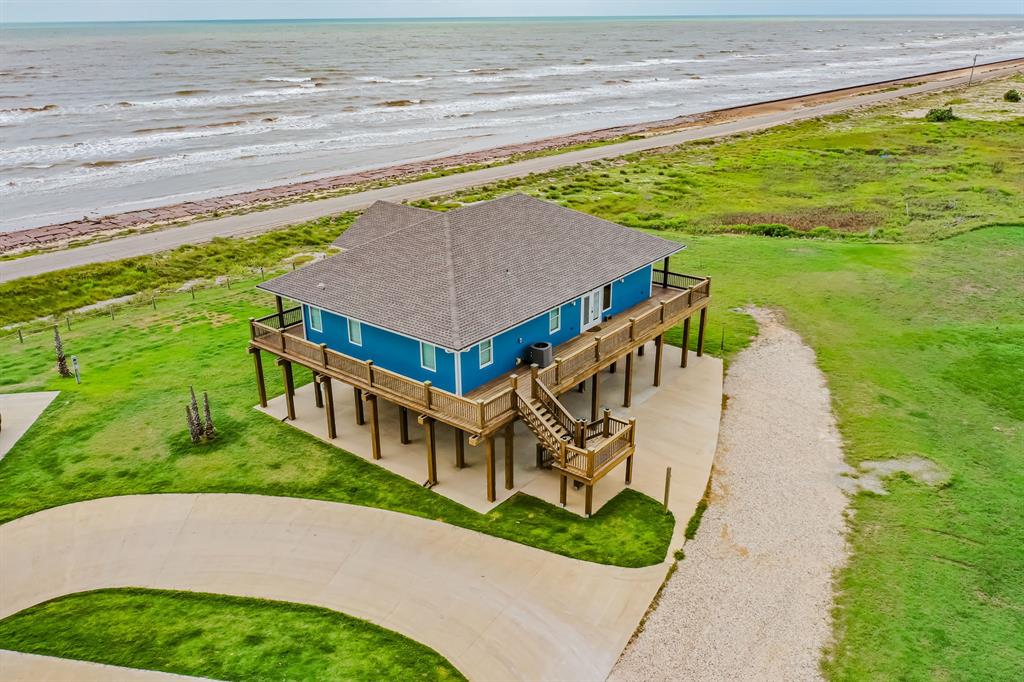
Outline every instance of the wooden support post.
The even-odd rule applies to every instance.
[[[381,459],[380,433],[379,422],[379,413],[377,396],[372,394],[366,394],[366,400],[369,404],[370,410],[371,434],[371,441],[372,457],[375,461]]]
[[[560,475],[560,487],[559,498],[561,506],[565,507],[567,503],[567,492],[568,478],[564,473]]]
[[[435,429],[435,420],[430,417],[424,417],[422,420],[425,430],[425,434],[427,454],[427,464],[428,474],[427,485],[431,486],[437,484],[437,471],[436,452]]]
[[[629,455],[626,459],[625,476],[625,482],[627,485],[631,484],[633,463],[633,455]]]
[[[533,362],[530,366],[531,383],[530,388],[530,397],[536,399],[539,392],[537,386],[539,369],[539,365]]]
[[[617,369],[617,362],[612,362],[609,366],[609,374],[615,374]]]
[[[669,506],[669,500],[671,481],[671,467],[667,467],[665,476],[664,499],[664,506],[667,510]]]
[[[598,412],[600,400],[600,389],[599,374],[595,374],[592,378],[592,388],[591,411],[591,421],[595,421],[598,417]]]
[[[690,317],[688,317],[683,321],[682,334],[681,357],[680,367],[687,368],[688,356],[689,335],[690,329]]]
[[[593,485],[589,483],[585,485],[585,514],[588,518],[592,515],[593,493]]]
[[[336,425],[334,407],[332,383],[330,377],[323,375],[318,375],[316,381],[322,386],[327,424],[327,434],[329,439],[336,439]]]
[[[411,441],[409,436],[408,421],[408,409],[403,406],[399,406],[400,443],[405,444],[409,444]]]
[[[257,388],[258,389],[259,403],[261,407],[267,407],[267,400],[265,380],[262,363],[261,352],[260,348],[250,347],[249,352],[253,355],[256,374]]]
[[[577,390],[580,394],[585,392],[585,384],[586,384],[585,380],[580,382],[577,386]]]
[[[542,444],[538,443],[536,445],[536,464],[537,468],[542,468],[544,459],[544,448]]]
[[[662,365],[664,341],[664,335],[662,334],[655,338],[655,344],[656,352],[653,385],[657,387],[661,384]]]
[[[575,445],[581,448],[586,448],[586,420],[580,419],[574,423],[574,428],[573,441]]]
[[[314,398],[315,406],[318,408],[323,408],[323,398],[321,390],[321,386],[317,379],[320,375],[316,372],[313,372]]]
[[[610,424],[611,412],[609,408],[605,408],[603,412],[602,435],[606,438],[610,436]]]
[[[495,479],[495,454],[494,439],[493,435],[488,435],[485,440],[486,485],[487,493],[487,499],[490,503],[496,500]]]
[[[637,350],[637,354],[639,357],[643,357],[644,355],[645,348],[645,344],[642,344],[638,346]]]
[[[633,363],[633,352],[630,350],[625,359],[625,371],[624,386],[623,407],[631,407],[632,389]]]
[[[699,358],[703,355],[705,331],[707,312],[707,307],[701,308],[699,323],[697,346],[696,354]]]
[[[277,364],[282,367],[282,372],[285,388],[285,394],[287,414],[287,418],[294,421],[296,417],[294,401],[294,389],[291,362],[282,358],[277,358]]]
[[[278,318],[279,325],[279,329],[284,330],[284,316],[283,301],[281,296],[275,294],[275,303],[276,311]]]
[[[515,422],[511,421],[506,425],[504,435],[504,441],[505,459],[504,463],[505,475],[505,490],[511,490],[514,486],[514,428]]]
[[[668,285],[669,269],[669,264],[670,260],[669,257],[665,257],[663,261],[663,276],[662,287],[667,289]]]
[[[363,399],[362,390],[357,387],[353,387],[355,410],[355,418],[356,424],[361,426],[365,424],[365,418],[363,406]]]
[[[457,469],[461,469],[465,468],[465,445],[464,432],[460,429],[456,429],[455,436],[455,460]]]

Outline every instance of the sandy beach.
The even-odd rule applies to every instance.
[[[0,254],[58,248],[84,240],[92,240],[165,225],[178,225],[206,218],[247,212],[300,202],[308,202],[351,193],[370,187],[407,181],[428,173],[474,166],[492,166],[580,145],[613,141],[620,139],[650,138],[684,130],[706,128],[733,121],[741,121],[775,113],[796,112],[822,104],[847,101],[854,105],[861,96],[925,83],[941,83],[965,76],[971,69],[953,69],[741,106],[715,110],[648,123],[606,128],[461,154],[303,182],[282,185],[219,197],[106,216],[92,220],[81,220],[10,232],[0,233]],[[1024,59],[1013,59],[977,66],[975,79],[1022,68]]]

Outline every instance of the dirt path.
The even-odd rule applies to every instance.
[[[835,481],[843,466],[842,450],[824,377],[816,365],[813,351],[771,311],[750,309],[760,327],[760,336],[731,365],[724,386],[730,402],[723,416],[713,477],[711,502],[696,538],[685,545],[686,557],[668,583],[642,632],[627,648],[611,675],[611,680],[819,680],[821,650],[831,639],[832,574],[845,561],[844,514],[848,500]]]

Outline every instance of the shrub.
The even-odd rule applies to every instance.
[[[1010,102],[1021,102],[1021,94],[1018,90],[1014,89],[1009,89],[1003,96],[1003,100]]]
[[[945,108],[935,108],[928,111],[925,117],[928,122],[946,122],[956,120],[957,118],[954,114],[951,107],[947,107]]]

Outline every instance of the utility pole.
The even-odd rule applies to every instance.
[[[968,85],[969,87],[973,81],[973,77],[977,61],[980,55],[976,54],[973,59]]]

